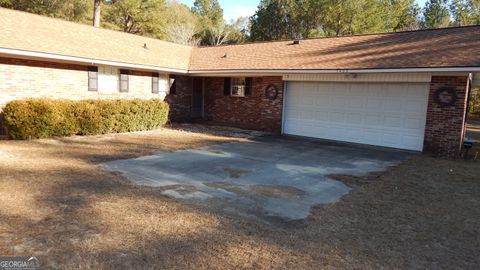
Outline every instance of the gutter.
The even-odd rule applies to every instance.
[[[292,69],[276,70],[272,69],[254,70],[240,69],[242,70],[189,70],[188,74],[197,75],[228,74],[358,74],[381,73],[405,73],[420,72],[425,73],[448,72],[460,72],[462,73],[467,72],[467,73],[480,71],[480,67],[444,67],[440,68],[413,68],[377,69],[353,69],[349,70],[345,69],[328,70],[322,69]]]

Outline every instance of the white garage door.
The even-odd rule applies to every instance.
[[[424,83],[324,83],[302,82],[288,82],[285,97],[284,123],[283,132],[287,134],[350,142],[421,151],[423,147],[424,133],[425,128],[429,85]]]

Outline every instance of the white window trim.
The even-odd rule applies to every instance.
[[[160,74],[156,73],[153,73],[151,77],[152,86],[151,89],[151,93],[155,95],[159,95],[160,91],[159,92],[160,88],[159,86],[160,84]]]
[[[246,82],[246,78],[244,77],[234,77],[232,78],[231,79],[230,92],[230,96],[235,97],[245,97]],[[238,80],[243,80],[243,84],[239,84],[234,80],[240,81]]]
[[[88,70],[88,91],[91,92],[98,92],[98,67],[89,67]]]
[[[111,95],[116,94],[120,92],[120,69],[116,68],[117,67],[105,66],[99,66],[98,69],[98,93],[100,94]]]
[[[119,92],[122,93],[129,93],[130,89],[130,79],[129,70],[121,69],[120,68],[119,75]],[[123,87],[123,83],[125,83],[126,88],[121,88]]]

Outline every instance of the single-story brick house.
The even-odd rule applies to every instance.
[[[456,156],[461,148],[464,132],[469,92],[473,85],[480,83],[480,26],[315,39],[258,43],[212,47],[190,47],[148,38],[0,8],[0,109],[10,100],[37,97],[80,99],[115,98],[164,98],[171,106],[170,117],[172,121],[186,121],[201,119],[231,126],[295,135],[420,151],[427,150],[445,156]]]

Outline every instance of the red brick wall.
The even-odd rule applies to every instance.
[[[283,101],[283,82],[282,77],[257,77],[253,78],[252,91],[251,95],[246,97],[233,97],[224,95],[224,78],[205,78],[205,118],[211,121],[236,127],[281,133],[281,125]],[[278,97],[274,100],[266,99],[265,92],[266,87],[272,84],[275,85],[279,91]]]
[[[463,144],[463,140],[465,120],[468,95],[468,78],[464,76],[433,76],[431,81],[429,97],[424,147],[426,151],[433,153],[439,156],[450,158],[458,157],[460,151]],[[457,94],[457,100],[452,106],[440,106],[435,100],[435,94],[439,89],[445,87],[455,89]]]
[[[192,93],[193,81],[192,77],[182,76],[176,76],[176,94],[171,94],[166,97],[165,100],[170,105],[170,109],[169,120],[173,122],[188,122],[191,118],[192,97]]]

